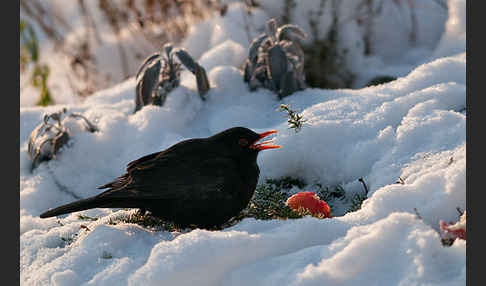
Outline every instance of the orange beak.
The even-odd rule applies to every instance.
[[[250,146],[250,148],[255,149],[259,151],[267,149],[271,149],[280,148],[283,146],[277,145],[262,145],[265,144],[271,143],[273,142],[273,138],[272,140],[265,141],[258,143],[257,142],[262,139],[272,134],[277,133],[279,132],[275,130],[273,130],[262,133],[260,133],[260,138],[254,143]]]

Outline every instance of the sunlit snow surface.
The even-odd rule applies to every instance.
[[[192,74],[184,73],[181,86],[172,92],[163,107],[148,106],[133,115],[135,83],[132,79],[91,96],[81,103],[47,107],[21,107],[20,115],[20,274],[23,285],[466,285],[466,241],[458,240],[450,247],[442,247],[439,234],[439,221],[458,221],[457,208],[466,210],[466,111],[465,1],[449,1],[449,18],[439,45],[410,72],[397,80],[384,85],[354,90],[306,89],[280,101],[270,91],[249,92],[239,68],[248,51],[242,34],[230,33],[231,23],[216,19],[202,23],[198,29],[209,31],[217,25],[220,30],[207,39],[207,45],[193,51],[207,70],[212,89],[203,103],[199,97]],[[279,130],[275,143],[285,147],[262,152],[257,160],[261,170],[260,180],[290,175],[325,185],[341,185],[349,193],[363,190],[358,178],[364,178],[370,191],[359,211],[324,220],[308,217],[302,219],[260,221],[248,218],[222,231],[193,230],[187,233],[153,232],[133,224],[109,225],[109,219],[128,212],[124,210],[93,209],[59,218],[40,219],[38,215],[49,208],[73,201],[74,197],[58,189],[58,182],[82,198],[100,193],[96,188],[122,174],[127,163],[144,155],[164,149],[183,139],[208,136],[232,126],[245,126],[256,131]],[[101,131],[94,133],[84,132],[81,125],[71,121],[72,144],[64,149],[55,160],[42,164],[31,174],[26,150],[29,133],[41,122],[44,113],[57,111],[63,107],[81,113],[95,123]],[[307,120],[299,134],[288,128],[285,114],[278,111],[279,103],[289,103]],[[94,222],[77,219],[78,214],[101,218]],[[236,13],[238,7],[231,6],[228,13]],[[194,33],[186,42],[196,42]],[[422,219],[417,218],[414,208],[418,210]],[[400,177],[406,184],[396,184]],[[261,23],[267,18],[261,13]]]

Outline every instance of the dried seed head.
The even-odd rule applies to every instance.
[[[276,33],[276,37],[278,41],[284,41],[283,36],[286,34],[299,38],[301,40],[303,40],[307,38],[307,34],[299,27],[295,25],[289,24],[285,24],[287,25],[282,26],[278,29]]]
[[[302,90],[306,87],[304,69],[304,53],[298,44],[291,39],[287,40],[282,36],[286,34],[303,40],[306,36],[305,32],[296,25],[287,25],[277,28],[277,23],[275,19],[270,19],[267,23],[266,32],[253,40],[250,45],[248,58],[245,63],[244,70],[244,80],[248,83],[250,90],[254,90],[260,87],[266,88],[271,90],[278,94],[280,98],[287,96],[298,90]]]
[[[166,54],[166,58],[169,60],[171,60],[171,52],[173,48],[173,47],[172,43],[167,43],[163,46],[163,50],[164,50]]]
[[[163,46],[164,56],[156,53],[146,59],[142,64],[136,78],[137,82],[136,88],[135,107],[134,113],[140,110],[143,106],[151,104],[161,106],[163,105],[169,93],[180,84],[180,78],[181,64],[184,66],[196,76],[199,94],[203,100],[205,95],[209,89],[209,82],[207,78],[205,70],[190,56],[188,52],[183,49],[174,49],[172,43],[168,43]],[[176,55],[180,63],[174,60],[174,55]]]
[[[275,19],[273,18],[268,21],[267,20],[266,32],[267,34],[271,39],[274,43],[278,40],[276,36],[277,34],[277,23]]]
[[[64,108],[63,110],[50,114],[44,115],[42,123],[37,126],[31,133],[29,137],[28,148],[28,155],[32,162],[31,166],[31,170],[37,167],[41,162],[53,159],[63,146],[64,146],[70,141],[71,133],[69,129],[64,126],[64,120],[66,119],[67,110]],[[85,117],[77,113],[72,113],[67,116],[81,119],[83,120],[85,129],[90,132],[95,132],[99,129]]]
[[[160,60],[154,60],[151,64],[147,64],[142,76],[137,83],[136,89],[135,112],[141,109],[145,105],[153,101],[153,92],[156,88],[159,83],[160,70],[161,64]]]

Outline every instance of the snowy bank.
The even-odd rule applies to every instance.
[[[423,58],[424,63],[397,80],[386,84],[354,90],[329,90],[308,88],[279,101],[276,95],[263,89],[250,93],[242,77],[241,62],[246,56],[246,45],[222,30],[208,41],[208,47],[200,51],[200,62],[207,69],[211,88],[204,103],[198,95],[193,77],[185,71],[180,87],[172,91],[163,107],[147,106],[133,115],[135,83],[132,79],[88,97],[85,101],[66,106],[20,107],[20,276],[22,285],[202,285],[411,285],[466,285],[466,241],[457,239],[451,247],[441,246],[439,221],[458,221],[457,207],[466,210],[466,70],[465,27],[454,23],[465,23],[464,1],[450,1],[449,19],[434,58]],[[345,214],[337,212],[332,219],[258,220],[248,218],[222,231],[195,230],[185,233],[154,231],[129,223],[110,224],[110,220],[130,212],[126,210],[94,209],[68,215],[62,218],[39,219],[38,215],[49,208],[73,201],[73,196],[58,188],[62,185],[81,198],[99,193],[96,188],[121,174],[127,163],[143,155],[161,150],[183,139],[208,136],[232,126],[245,126],[256,131],[279,130],[275,142],[284,148],[261,153],[258,160],[261,171],[260,180],[290,175],[327,186],[341,185],[348,194],[363,191],[358,178],[364,178],[369,188],[368,197],[358,211]],[[28,136],[46,113],[59,110],[63,107],[81,113],[97,125],[100,131],[95,133],[84,132],[75,122],[71,122],[72,142],[62,150],[56,159],[42,164],[31,173],[27,152]],[[278,110],[280,103],[290,103],[306,120],[300,133],[288,128],[286,116]],[[78,214],[99,218],[95,221],[79,219]],[[202,24],[199,29],[210,29]]]

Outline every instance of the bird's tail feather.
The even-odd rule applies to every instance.
[[[47,211],[41,214],[39,218],[46,218],[64,214],[85,210],[93,208],[104,207],[106,203],[104,198],[99,197],[95,196],[93,197],[87,198],[64,205],[58,207]]]

